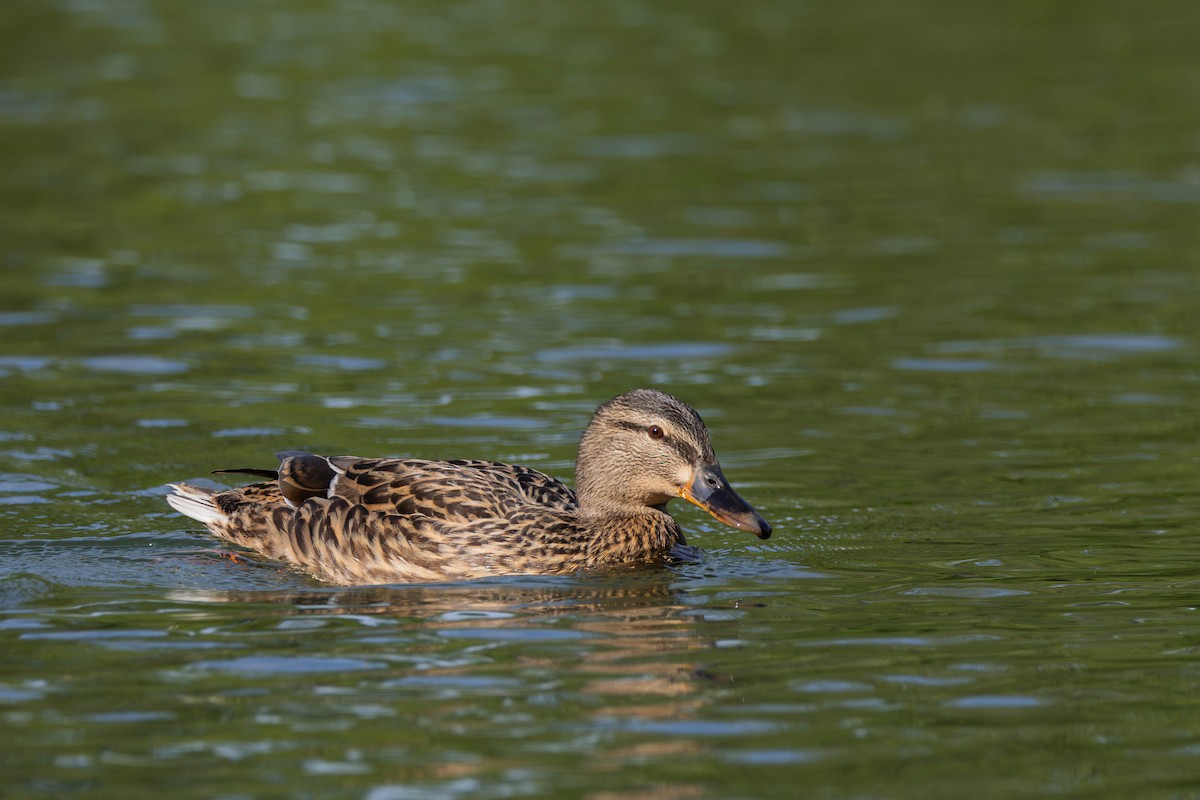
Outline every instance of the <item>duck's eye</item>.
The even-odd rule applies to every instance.
[[[648,435],[653,439],[658,440],[664,438],[665,434],[661,427],[652,424],[647,430]]]

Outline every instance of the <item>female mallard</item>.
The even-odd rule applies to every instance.
[[[699,414],[680,400],[656,390],[637,389],[599,406],[582,437],[577,462],[575,492],[554,478],[527,467],[477,460],[362,459],[350,456],[325,457],[301,452],[281,452],[279,470],[223,470],[261,475],[273,480],[219,492],[185,484],[174,484],[167,500],[174,509],[205,524],[218,537],[295,565],[323,580],[344,585],[459,580],[506,574],[552,574],[659,559],[685,541],[678,523],[664,510],[669,500],[679,496],[705,509],[719,521],[768,539],[772,526],[733,491],[722,472]]]

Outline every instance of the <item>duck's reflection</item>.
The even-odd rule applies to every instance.
[[[633,569],[582,578],[501,579],[473,583],[270,592],[211,591],[174,593],[173,599],[195,603],[253,603],[259,610],[288,617],[350,616],[386,618],[394,622],[396,650],[416,644],[429,657],[391,680],[411,685],[422,684],[432,689],[455,685],[456,679],[504,678],[552,686],[551,694],[585,706],[587,715],[613,730],[627,730],[631,721],[687,720],[703,707],[713,685],[727,679],[707,663],[722,632],[702,617],[713,606],[678,589],[678,575],[664,569]],[[465,640],[494,655],[474,658],[442,658],[450,648],[445,643]],[[382,627],[372,638],[375,647],[386,647],[389,634]],[[502,658],[494,658],[496,648],[507,648]]]
[[[579,578],[507,579],[461,584],[245,593],[226,591],[175,594],[175,600],[211,603],[253,603],[257,613],[279,614],[287,626],[299,619],[352,615],[363,620],[345,639],[360,656],[365,645],[387,658],[395,667],[383,681],[371,679],[374,695],[395,697],[396,717],[405,717],[408,705],[418,701],[427,734],[493,726],[508,717],[521,751],[562,753],[587,752],[581,770],[616,775],[631,761],[703,757],[710,747],[704,736],[672,736],[668,741],[653,732],[667,722],[675,729],[700,718],[730,680],[716,663],[715,641],[728,636],[721,623],[702,619],[715,608],[706,599],[679,588],[679,576],[670,570],[631,570]],[[510,752],[467,759],[437,757],[402,768],[404,781],[438,782],[467,774],[482,777],[504,769]]]

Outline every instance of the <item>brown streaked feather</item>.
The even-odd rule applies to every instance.
[[[333,491],[335,495],[364,505],[372,511],[407,514],[423,514],[441,519],[462,521],[505,516],[513,507],[531,503],[551,509],[569,511],[577,508],[574,493],[559,481],[533,469],[495,462],[477,460],[435,461],[412,459],[389,460],[337,457],[330,459],[342,473],[336,480]]]
[[[225,519],[213,524],[212,529],[218,536],[241,546],[255,549],[272,558],[278,558],[276,543],[271,540],[266,524],[275,511],[289,509],[276,482],[247,485],[233,490],[214,494],[212,498],[214,505],[225,515]]]
[[[649,519],[613,520],[601,541],[580,524],[573,494],[567,486],[534,470],[495,462],[448,462],[364,460],[348,463],[333,498],[310,498],[292,510],[278,484],[252,484],[215,495],[216,505],[228,518],[210,527],[218,536],[271,558],[292,563],[324,580],[342,584],[463,580],[501,574],[561,574],[604,565],[644,560],[648,551],[661,558],[685,541],[673,518],[661,511]]]

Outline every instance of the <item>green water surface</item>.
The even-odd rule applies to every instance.
[[[1200,795],[1200,423],[1200,10],[1192,0],[986,3],[615,0],[611,2],[8,0],[0,10],[0,794],[6,798],[629,798],[1194,798]],[[214,467],[272,466],[275,450],[514,460],[569,479],[578,435],[597,403],[638,385],[667,389],[702,411],[729,479],[776,527],[764,543],[686,507],[673,509],[704,558],[651,571],[340,590],[246,553],[241,560],[163,503],[166,481],[205,478]]]

